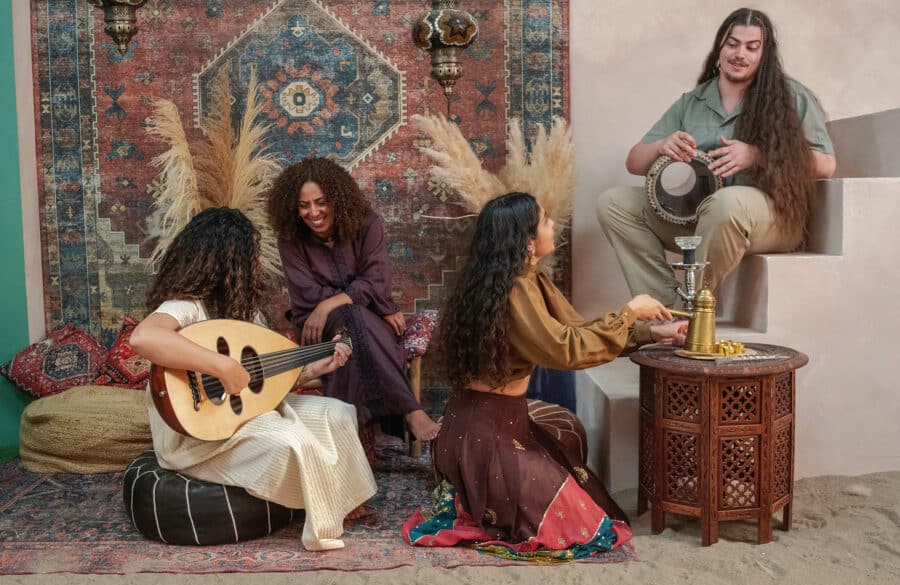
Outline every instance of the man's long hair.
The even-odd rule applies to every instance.
[[[252,321],[258,311],[261,295],[260,233],[243,213],[233,208],[219,207],[202,210],[175,236],[159,263],[156,279],[147,295],[147,309],[151,312],[166,300],[201,300],[210,318],[225,318]]]
[[[753,183],[771,196],[776,212],[776,227],[782,230],[806,229],[810,197],[814,189],[814,170],[811,155],[788,83],[789,79],[783,70],[774,29],[771,21],[762,11],[740,8],[729,15],[718,29],[713,46],[706,60],[697,84],[702,84],[719,75],[719,56],[724,43],[735,25],[760,27],[763,37],[762,52],[759,65],[754,78],[743,95],[743,110],[737,121],[735,138],[758,148],[761,157],[756,168],[749,171]]]
[[[327,158],[308,158],[287,168],[276,178],[269,192],[268,209],[269,219],[279,241],[313,241],[315,236],[312,231],[298,215],[298,201],[300,190],[305,183],[313,182],[319,185],[326,201],[332,208],[333,218],[336,238],[340,241],[355,238],[364,220],[371,211],[371,207],[353,177],[339,164]]]
[[[504,383],[509,371],[507,330],[510,295],[515,279],[526,272],[528,257],[528,242],[536,238],[540,215],[538,202],[529,194],[515,192],[503,195],[488,202],[479,214],[467,261],[452,292],[441,311],[441,323],[438,336],[445,360],[448,379],[452,387],[463,388],[472,380],[478,380],[497,387]]]

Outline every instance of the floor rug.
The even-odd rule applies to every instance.
[[[166,545],[144,539],[132,526],[125,513],[121,492],[122,474],[36,474],[25,471],[17,458],[0,467],[0,575],[61,572],[103,574],[148,572],[196,574],[227,572],[291,572],[326,569],[350,571],[387,569],[403,566],[436,567],[521,565],[464,548],[428,549],[409,547],[398,534],[401,524],[416,507],[427,505],[433,483],[428,453],[418,458],[408,458],[402,443],[385,441],[377,447],[380,461],[375,470],[379,491],[369,504],[376,512],[372,516],[351,526],[343,536],[347,548],[323,553],[307,553],[300,544],[302,522],[298,521],[267,538],[229,545],[199,547]],[[634,551],[630,543],[609,553],[581,562],[600,563],[617,562],[635,559]]]

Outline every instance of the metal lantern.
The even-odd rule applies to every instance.
[[[448,113],[451,98],[456,80],[462,75],[461,52],[474,41],[478,33],[478,25],[476,20],[470,13],[457,9],[457,0],[432,0],[432,10],[420,19],[413,27],[413,38],[416,46],[431,53],[431,74],[440,84],[448,101]]]
[[[90,4],[102,8],[104,13],[104,31],[117,43],[117,52],[124,56],[128,50],[128,44],[137,31],[136,20],[136,10],[146,2],[146,0],[86,0]]]

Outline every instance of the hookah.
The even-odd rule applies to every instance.
[[[693,310],[695,300],[696,273],[702,270],[709,263],[696,261],[696,249],[702,241],[702,236],[678,236],[674,238],[676,244],[682,252],[683,258],[681,262],[677,262],[670,264],[674,269],[684,271],[684,290],[679,286],[675,291],[681,296],[685,303],[685,309],[689,312]]]
[[[745,351],[743,344],[729,341],[723,342],[715,342],[715,314],[716,300],[710,289],[704,288],[697,292],[696,287],[697,273],[707,266],[708,262],[700,262],[696,260],[695,250],[702,241],[702,236],[679,236],[674,239],[683,254],[682,261],[670,264],[674,269],[684,271],[684,290],[680,286],[675,290],[684,300],[686,311],[670,310],[673,315],[689,319],[688,331],[683,349],[675,350],[676,355],[693,359],[713,359],[741,354]]]

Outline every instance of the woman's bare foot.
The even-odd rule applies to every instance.
[[[361,519],[370,516],[375,512],[372,509],[364,505],[361,505],[356,508],[348,513],[345,518],[345,521],[353,521]]]
[[[408,413],[404,417],[404,418],[410,430],[417,440],[430,441],[436,437],[440,429],[440,425],[432,420],[422,408]]]

